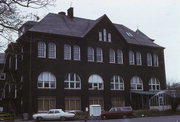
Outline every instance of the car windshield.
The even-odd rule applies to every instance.
[[[130,107],[122,107],[121,110],[124,111],[129,111],[133,109]]]
[[[52,111],[47,112],[50,114],[55,113]]]

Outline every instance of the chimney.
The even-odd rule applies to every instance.
[[[67,15],[71,18],[73,18],[74,17],[73,12],[73,7],[70,7],[67,11]]]

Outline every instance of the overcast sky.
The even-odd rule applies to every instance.
[[[57,1],[55,6],[40,10],[34,12],[41,17],[42,17],[50,12],[53,13],[57,13],[61,11],[66,11],[70,6],[74,7],[74,15],[78,17],[92,19],[96,19],[105,14],[109,17],[112,22],[115,23],[122,24],[135,31],[138,28],[147,35],[152,38],[155,39],[155,43],[165,47],[165,53],[166,75],[167,81],[175,82],[180,82],[180,0],[55,0]]]

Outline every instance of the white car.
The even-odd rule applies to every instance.
[[[40,120],[62,120],[63,121],[67,118],[72,118],[76,115],[73,113],[65,112],[61,109],[51,109],[46,113],[39,113],[33,114],[33,119]]]

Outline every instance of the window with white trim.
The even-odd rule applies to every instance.
[[[111,90],[124,90],[124,81],[122,77],[117,75],[115,75],[111,78],[110,82]]]
[[[38,42],[38,57],[42,58],[46,58],[46,44],[45,43],[41,41],[42,42]]]
[[[130,83],[131,87],[131,90],[143,90],[143,82],[141,78],[137,76],[135,76],[131,79]]]
[[[117,63],[119,64],[123,64],[123,52],[122,51],[118,49],[117,52]]]
[[[81,80],[79,76],[80,75],[78,75],[74,73],[70,73],[65,76],[64,84],[64,88],[67,89],[81,89]]]
[[[108,42],[111,42],[112,41],[111,37],[111,33],[108,33]]]
[[[129,63],[130,65],[134,65],[135,64],[134,53],[133,51],[129,51]]]
[[[88,47],[88,57],[87,57],[89,62],[94,62],[94,49],[92,47]]]
[[[152,66],[152,55],[149,53],[147,53],[147,66]]]
[[[104,85],[102,77],[96,74],[94,74],[90,76],[88,80],[89,86],[89,90],[103,90],[104,89]]]
[[[102,32],[99,32],[99,41],[103,41],[102,36]]]
[[[49,43],[48,46],[48,58],[55,59],[56,57],[56,44],[52,43]]]
[[[158,79],[154,77],[152,77],[149,82],[149,90],[151,91],[155,91],[160,90],[160,83]]]
[[[74,45],[73,48],[73,56],[74,60],[75,60],[79,61],[80,59],[80,47],[76,45]]]
[[[106,29],[103,29],[103,38],[106,43],[107,40],[107,33]]]
[[[65,44],[64,47],[64,59],[67,60],[71,60],[71,46],[67,44]]]
[[[136,52],[136,64],[138,65],[142,65],[142,60],[141,53],[140,52]]]
[[[96,104],[101,105],[101,109],[104,110],[104,101],[103,97],[96,96],[92,96],[90,97],[89,98],[89,105],[93,105]]]
[[[110,49],[109,52],[109,62],[111,63],[115,63],[115,51],[112,49]]]
[[[153,56],[154,66],[157,67],[159,66],[159,59],[157,54],[154,54]]]
[[[52,73],[48,72],[42,72],[38,77],[37,87],[39,88],[46,89],[55,89],[56,87],[56,78]]]
[[[103,52],[101,48],[96,48],[96,61],[99,62],[103,62]]]

